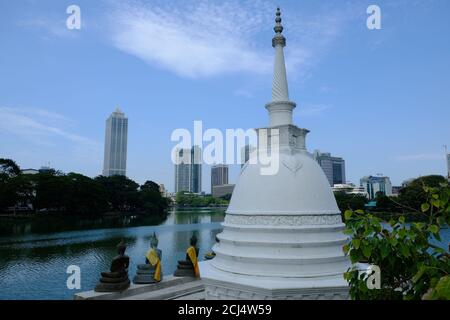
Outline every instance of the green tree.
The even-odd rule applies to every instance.
[[[95,180],[80,174],[74,173],[70,173],[65,177],[67,185],[67,194],[64,198],[64,204],[66,211],[76,214],[91,215],[105,212],[108,208],[107,196],[106,191],[102,184]]]
[[[140,188],[140,199],[142,208],[147,212],[151,212],[160,213],[168,207],[168,202],[166,198],[162,197],[158,184],[152,181],[146,181]]]
[[[399,210],[397,205],[393,198],[387,196],[383,193],[378,193],[376,199],[376,211],[383,212],[393,213],[398,211]]]
[[[0,158],[0,182],[5,181],[9,178],[19,175],[21,172],[20,168],[16,163],[16,162],[10,159],[8,159]]]
[[[136,210],[139,206],[140,202],[140,198],[138,190],[139,184],[128,178],[124,176],[115,175],[110,177],[100,176],[94,179],[101,184],[104,188],[106,193],[106,198],[112,209],[118,211],[129,211]]]
[[[140,190],[150,190],[155,191],[159,193],[160,193],[160,189],[158,184],[152,181],[146,181],[141,187],[140,185]]]
[[[65,211],[66,197],[70,196],[68,188],[68,181],[66,177],[62,173],[54,171],[49,171],[33,175],[33,179],[35,182],[35,187],[36,197],[35,201],[37,210],[61,211]]]
[[[367,202],[367,198],[365,196],[356,194],[348,194],[344,192],[338,192],[334,194],[339,208],[342,212],[344,212],[349,209],[355,210],[364,209]]]
[[[450,224],[450,189],[447,184],[442,184],[436,188],[422,187],[426,198],[420,209],[416,214],[425,216],[426,221],[409,224],[405,224],[405,216],[390,220],[388,225],[382,223],[382,219],[359,210],[355,211],[349,210],[345,212],[346,228],[345,233],[351,236],[351,242],[344,246],[344,250],[349,256],[352,263],[363,262],[376,265],[381,269],[381,290],[368,290],[363,274],[359,274],[358,270],[353,267],[349,269],[345,276],[350,285],[350,293],[353,299],[450,299],[450,286],[449,279],[450,267],[449,254],[443,247],[433,244],[431,240],[441,241],[439,231]]]
[[[420,210],[422,204],[427,201],[427,194],[424,190],[425,185],[427,187],[436,188],[440,186],[440,184],[445,183],[446,179],[442,176],[436,175],[431,175],[418,178],[414,180],[405,187],[400,190],[398,200],[399,205],[402,207],[404,212],[412,211],[416,210]]]

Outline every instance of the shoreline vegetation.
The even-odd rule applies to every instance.
[[[78,173],[71,172],[67,174],[51,169],[40,170],[33,173],[23,173],[19,166],[11,159],[0,159],[0,219],[27,219],[41,217],[80,217],[85,218],[143,216],[163,220],[168,216],[170,207],[174,207],[185,210],[203,208],[211,209],[215,208],[222,209],[228,205],[230,196],[215,198],[210,195],[199,195],[186,192],[179,192],[176,196],[176,203],[174,204],[171,198],[165,197],[161,194],[159,185],[152,181],[147,181],[141,185],[124,176],[99,176],[91,178]]]
[[[22,172],[17,164],[11,159],[0,159],[0,219],[9,218],[23,219],[40,216],[61,216],[100,217],[153,216],[161,218],[166,218],[172,206],[184,210],[203,208],[208,209],[216,208],[223,209],[228,206],[231,195],[227,195],[221,198],[215,198],[210,195],[201,195],[185,192],[177,192],[174,204],[171,199],[162,196],[158,184],[152,181],[147,181],[142,185],[124,176],[99,176],[92,178],[73,172],[67,174],[51,169],[42,170],[34,174],[26,174]],[[418,222],[428,219],[421,211],[421,205],[428,199],[423,187],[434,188],[447,181],[443,176],[431,175],[414,179],[401,189],[398,196],[387,196],[381,192],[377,193],[376,198],[371,200],[361,195],[352,195],[341,192],[335,194],[337,204],[343,215],[346,210],[363,210],[385,221],[398,217],[403,216],[407,222]]]
[[[124,176],[99,176],[92,178],[76,173],[71,172],[67,174],[51,169],[47,169],[31,174],[22,173],[19,167],[12,159],[0,159],[0,217],[11,216],[19,217],[48,215],[57,216],[81,216],[85,217],[112,216],[141,215],[167,216],[167,210],[171,204],[171,199],[162,196],[158,184],[152,181],[147,181],[141,185]]]

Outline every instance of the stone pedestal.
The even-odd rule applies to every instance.
[[[303,278],[263,277],[231,274],[226,272],[222,272],[211,265],[211,261],[200,262],[202,276],[202,280],[205,286],[205,298],[208,300],[349,300],[349,294],[347,285],[341,276],[318,278]]]

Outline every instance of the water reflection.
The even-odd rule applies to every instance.
[[[215,236],[220,230],[224,215],[223,210],[185,210],[171,212],[164,222],[156,225],[148,219],[137,217],[121,218],[115,222],[110,219],[97,219],[93,221],[75,221],[71,219],[55,222],[54,218],[46,221],[35,219],[31,221],[20,221],[19,226],[2,224],[0,240],[0,299],[71,299],[76,291],[68,290],[66,286],[67,275],[66,270],[69,265],[78,265],[81,269],[81,291],[92,289],[97,281],[100,272],[108,269],[110,261],[116,254],[116,244],[123,238],[128,246],[126,253],[131,257],[130,278],[134,276],[136,265],[144,262],[144,255],[150,245],[150,237],[155,231],[159,238],[159,247],[163,252],[162,262],[164,274],[171,274],[176,268],[177,260],[183,259],[192,234],[196,233],[200,250],[200,259],[210,249],[214,242]]]

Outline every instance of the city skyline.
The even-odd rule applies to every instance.
[[[67,30],[65,4],[26,1],[17,5],[3,4],[0,34],[8,33],[0,57],[0,68],[4,71],[0,83],[5,92],[0,99],[0,153],[2,157],[15,159],[22,168],[37,168],[50,162],[52,166],[65,172],[76,171],[93,177],[101,173],[103,159],[104,119],[118,103],[133,122],[129,130],[128,163],[127,176],[141,183],[148,179],[165,185],[174,191],[170,133],[177,128],[192,128],[193,120],[203,120],[208,128],[256,128],[266,125],[264,105],[270,100],[268,93],[272,60],[267,45],[275,3],[261,0],[259,7],[249,2],[226,1],[226,5],[203,2],[199,9],[180,3],[181,13],[170,13],[170,7],[159,1],[146,3],[139,1],[119,7],[107,1],[92,2],[79,1],[83,22],[79,31]],[[367,1],[350,1],[351,5],[326,2],[319,7],[307,2],[280,1],[286,23],[293,26],[286,31],[289,41],[286,51],[289,68],[290,94],[298,104],[294,121],[311,130],[307,147],[310,152],[315,149],[326,150],[345,159],[347,180],[356,183],[364,176],[379,173],[389,176],[395,186],[409,178],[431,174],[445,175],[447,171],[442,144],[449,144],[450,129],[446,121],[450,116],[448,105],[449,67],[445,62],[450,50],[449,42],[436,35],[450,26],[444,14],[450,9],[448,2],[438,1],[409,4],[405,1],[378,1],[383,13],[383,30],[369,31],[365,25]],[[202,185],[209,187],[209,166],[203,166]],[[235,182],[240,166],[232,166],[230,170],[230,183]],[[135,19],[129,24],[124,24],[124,17],[135,17],[140,10],[146,19]],[[165,39],[158,37],[158,30],[171,31],[175,38]],[[217,30],[206,33],[204,26],[214,24]],[[218,11],[223,23],[214,23]],[[193,23],[188,32],[184,30],[188,22]],[[156,9],[167,14],[159,16]],[[196,57],[197,48],[203,48]]]

